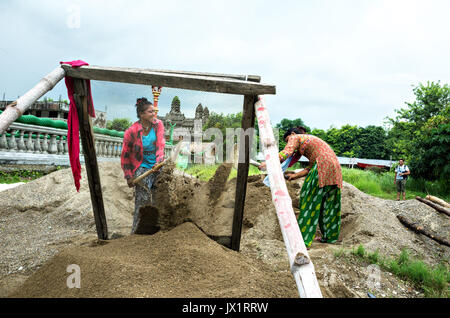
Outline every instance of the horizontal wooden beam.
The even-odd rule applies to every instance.
[[[219,93],[243,95],[252,95],[275,94],[277,90],[275,86],[225,77],[218,77],[201,75],[183,74],[183,72],[165,73],[153,70],[134,68],[112,67],[88,66],[83,66],[76,68],[63,64],[61,67],[65,70],[67,75],[76,78],[136,84],[150,85],[175,88],[204,91]],[[249,76],[254,78],[259,76]]]
[[[184,75],[188,75],[201,76],[212,77],[225,78],[241,80],[245,81],[249,79],[250,78],[258,78],[259,80],[255,80],[258,82],[260,81],[260,77],[261,76],[253,75],[243,75],[227,74],[213,73],[203,72],[181,71],[172,70],[152,69],[146,69],[147,71],[161,73],[175,74]]]

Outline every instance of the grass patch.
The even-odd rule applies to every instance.
[[[195,165],[190,165],[187,169],[183,170],[188,174],[198,178],[203,181],[207,181],[213,177],[216,171],[220,164],[213,165],[209,165],[193,164]],[[265,173],[260,171],[257,167],[250,165],[249,167],[249,171],[248,175],[255,175]],[[232,168],[228,180],[230,180],[237,177],[237,169]]]
[[[450,275],[448,262],[442,262],[436,266],[431,266],[416,258],[411,257],[407,249],[403,249],[399,255],[393,258],[384,257],[380,255],[378,249],[374,252],[367,252],[363,245],[360,245],[349,252],[350,254],[371,264],[376,264],[400,278],[410,282],[423,291],[426,297],[436,298],[441,297],[448,298],[450,295]],[[346,255],[345,251],[342,249],[334,252],[335,257],[339,258]]]
[[[335,258],[340,258],[344,256],[345,256],[345,250],[342,246],[342,248],[338,249],[335,250],[334,253]]]
[[[44,174],[43,172],[26,170],[17,170],[19,171],[14,171],[10,172],[0,171],[0,183],[7,184],[9,184],[21,182],[28,182],[39,178],[43,176]]]
[[[356,169],[342,168],[343,180],[353,185],[360,190],[368,194],[385,199],[395,199],[397,194],[396,188],[394,182],[395,173],[389,172],[376,173],[372,171]],[[413,199],[417,196],[425,197],[428,193],[429,194],[439,197],[447,201],[450,201],[450,190],[445,182],[439,181],[430,182],[423,179],[415,179],[411,177],[407,179],[406,188],[406,199]]]
[[[366,253],[364,246],[361,244],[355,249],[353,249],[351,253],[354,255],[362,257],[364,257]]]
[[[368,254],[367,257],[369,261],[373,264],[375,264],[379,263],[381,259],[379,254],[379,250],[377,249],[375,252],[371,253]]]

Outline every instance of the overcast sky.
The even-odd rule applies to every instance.
[[[81,59],[93,65],[134,67],[236,74],[254,74],[262,76],[262,82],[276,85],[276,95],[266,97],[273,125],[285,118],[302,118],[308,126],[323,129],[349,124],[362,126],[383,124],[384,117],[394,115],[394,110],[415,99],[411,88],[420,82],[433,81],[450,82],[450,18],[450,1],[394,1],[361,0],[347,1],[190,1],[9,1],[1,0],[0,6],[0,96],[12,101],[32,87],[62,61]],[[95,81],[92,85],[95,107],[100,110],[108,109],[108,118],[125,117],[136,120],[134,104],[137,97],[151,97],[150,87]],[[177,94],[181,100],[181,111],[191,118],[199,102],[216,113],[234,113],[242,110],[242,98],[234,95],[189,92],[164,88],[160,103],[160,116],[170,111],[170,100]],[[46,96],[55,99],[68,97],[63,80]]]

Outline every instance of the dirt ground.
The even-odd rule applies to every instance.
[[[295,285],[289,274],[281,275],[271,270],[269,266],[260,261],[256,261],[224,247],[205,236],[193,223],[187,222],[167,232],[159,232],[154,235],[135,235],[104,242],[100,245],[91,243],[73,248],[68,248],[54,257],[25,282],[11,297],[116,297],[120,295],[128,297],[296,297]],[[76,264],[80,266],[82,278],[82,285],[80,289],[76,288],[69,289],[66,284],[67,276],[66,270],[67,264]]]
[[[69,169],[57,171],[34,181],[0,193],[0,297],[275,297],[297,297],[298,293],[289,268],[287,256],[269,190],[262,182],[263,176],[250,176],[247,189],[240,254],[230,250],[210,239],[229,244],[234,204],[235,179],[225,182],[231,167],[223,165],[209,182],[203,182],[174,170],[170,166],[165,168],[158,179],[155,197],[158,220],[161,231],[153,235],[130,235],[134,203],[133,190],[125,185],[119,163],[99,163],[110,240],[105,244],[98,244],[86,176],[83,175],[80,193],[76,193]],[[339,243],[330,245],[314,242],[310,254],[324,297],[366,297],[369,291],[377,297],[422,297],[421,292],[387,272],[380,271],[380,284],[374,286],[369,278],[371,267],[354,259],[336,257],[335,252],[342,248],[350,249],[362,243],[370,252],[378,249],[381,255],[397,255],[404,246],[431,265],[449,257],[450,249],[424,236],[406,229],[395,216],[400,214],[415,222],[419,222],[439,236],[449,237],[450,219],[417,200],[402,201],[384,200],[367,195],[345,182],[342,194],[342,229]],[[81,266],[83,287],[78,290],[68,289],[65,283],[68,274],[65,268],[70,264],[77,264]],[[302,180],[287,183],[296,212]]]

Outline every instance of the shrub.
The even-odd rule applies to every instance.
[[[27,170],[18,170],[16,171],[7,172],[3,171],[0,171],[0,183],[4,183],[8,184],[21,182],[25,182],[33,180],[41,177],[45,174],[39,171]]]
[[[373,172],[377,174],[382,174],[380,173],[384,172],[384,169],[380,167],[376,167],[375,166],[371,167],[368,167],[364,169],[372,172]]]

